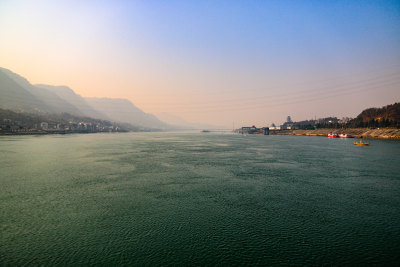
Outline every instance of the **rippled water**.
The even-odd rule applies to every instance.
[[[100,134],[49,136],[26,136],[0,137],[0,198],[1,204],[0,265],[176,265],[344,265],[394,265],[400,263],[400,142],[371,140],[371,147],[359,147],[352,145],[353,140],[344,140],[315,137],[277,136],[246,136],[226,134],[168,133],[131,133],[127,134]]]

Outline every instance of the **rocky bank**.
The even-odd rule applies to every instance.
[[[347,129],[327,129],[305,130],[288,130],[273,132],[270,134],[285,135],[294,135],[317,136],[325,136],[330,133],[336,133],[338,134],[343,132],[357,138],[373,138],[392,139],[396,139],[400,140],[400,129],[390,128],[378,128],[374,129],[360,128],[351,128]]]

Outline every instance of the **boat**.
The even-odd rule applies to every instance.
[[[341,135],[340,133],[338,137],[341,138],[355,138],[353,136],[343,133],[341,133]]]
[[[361,137],[360,142],[354,142],[354,145],[364,146],[368,146],[371,144],[367,143],[365,143],[361,140],[363,139]]]
[[[336,138],[339,136],[335,133],[332,133],[332,132],[328,134],[327,137],[330,138]]]

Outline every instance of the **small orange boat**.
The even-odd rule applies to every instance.
[[[363,139],[361,137],[360,142],[354,142],[354,145],[364,146],[368,146],[371,144],[367,143],[365,143],[361,140]]]

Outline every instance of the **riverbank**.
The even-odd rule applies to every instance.
[[[42,131],[38,130],[36,131],[0,131],[0,136],[22,135],[54,135],[75,134],[79,134],[98,133],[110,133],[125,132],[129,132],[127,131],[70,131],[60,130]]]
[[[271,132],[271,134],[280,135],[294,135],[317,136],[325,136],[332,132],[338,134],[343,132],[357,138],[368,138],[391,139],[396,139],[400,140],[400,129],[388,128],[379,129],[357,128],[350,128],[345,130],[341,129],[327,129],[305,130],[285,130],[281,131]]]

